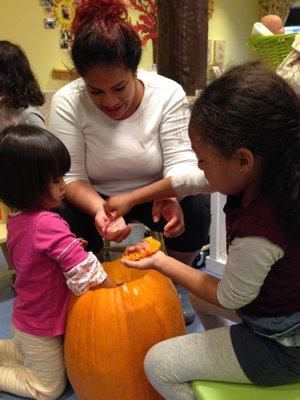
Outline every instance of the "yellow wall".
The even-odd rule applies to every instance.
[[[152,51],[152,44],[151,40],[147,42],[146,46],[143,47],[143,51],[141,60],[140,67],[144,69],[149,69],[152,64],[153,64]],[[139,13],[135,10],[133,9],[129,9],[129,17],[132,23],[135,24],[138,18]]]
[[[46,90],[55,90],[62,85],[58,82],[53,80],[51,76],[51,71],[54,66],[60,63],[61,52],[59,48],[59,29],[44,29],[43,20],[45,16],[39,0],[0,0],[0,38],[3,40],[8,40],[21,45],[27,56],[42,88]]]
[[[53,80],[51,74],[53,67],[63,67],[63,61],[68,64],[69,62],[68,54],[59,48],[59,29],[44,29],[43,22],[45,15],[39,0],[0,0],[0,39],[5,39],[21,45],[28,57],[43,90],[56,90],[67,82],[61,81]],[[215,0],[215,11],[213,16],[209,23],[209,37],[213,39],[221,39],[226,41],[226,64],[241,62],[247,58],[248,52],[244,44],[246,38],[251,30],[253,24],[258,18],[259,13],[258,0]],[[150,41],[144,49],[141,65],[144,68],[149,68],[152,63],[152,45]],[[136,18],[136,13],[130,13],[133,23]]]
[[[45,16],[44,12],[39,0],[0,0],[0,40],[8,40],[20,45],[23,49],[28,57],[33,70],[35,73],[43,90],[56,90],[65,84],[65,81],[53,80],[51,74],[53,67],[64,68],[64,63],[71,66],[68,52],[59,48],[59,28],[51,29],[45,29],[43,23]],[[152,44],[148,43],[141,63],[142,67],[147,68],[152,62]],[[136,14],[132,13],[132,20],[136,19]]]
[[[215,0],[215,10],[213,16],[209,21],[209,39],[216,40],[225,40],[225,67],[244,62],[252,56],[251,52],[245,45],[245,41],[251,32],[253,24],[260,19],[260,9],[258,4],[258,0]]]

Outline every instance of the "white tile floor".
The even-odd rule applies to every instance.
[[[11,322],[12,306],[15,295],[11,283],[11,279],[7,279],[0,282],[0,338],[9,338],[11,329]],[[70,385],[59,399],[60,400],[77,400],[77,398],[73,391]],[[197,332],[203,330],[203,329],[197,317],[194,322],[187,327],[187,333]],[[20,400],[25,398],[6,393],[4,392],[0,392],[0,400]],[[7,265],[4,259],[1,250],[0,252],[0,269],[7,270]],[[140,240],[140,236],[142,231],[138,231],[138,236],[131,236],[129,240],[135,243]]]

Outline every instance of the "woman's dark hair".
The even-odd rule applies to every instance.
[[[64,144],[56,137],[46,130],[32,125],[21,124],[17,126],[11,126],[4,129],[0,135],[0,199],[11,208],[22,210],[40,209],[44,199],[49,193],[49,185],[51,181],[59,180],[70,168],[70,156]]]
[[[279,213],[285,226],[298,238],[300,234],[300,103],[294,91],[281,77],[266,69],[258,62],[254,62],[234,67],[210,84],[204,91],[193,107],[190,124],[191,139],[197,140],[196,135],[200,135],[203,140],[213,145],[223,157],[229,158],[241,147],[247,148],[255,155],[261,156],[264,162],[264,187],[274,193],[274,202],[277,203]]]
[[[141,42],[132,25],[126,20],[127,16],[127,11],[124,3],[120,0],[82,0],[77,7],[72,27],[74,35],[74,41],[72,47],[72,58],[79,75],[84,76],[89,69],[96,67],[108,67],[114,65],[122,66],[126,69],[136,72],[141,56]]]
[[[13,108],[17,109],[22,107],[26,108],[31,105],[34,106],[41,106],[45,102],[44,97],[40,89],[39,85],[32,72],[28,59],[20,47],[8,41],[0,41],[0,95],[2,98],[0,104],[9,108]]]

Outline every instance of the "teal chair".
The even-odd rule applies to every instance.
[[[211,381],[194,381],[190,383],[192,388],[194,395],[197,400],[300,400],[300,383],[276,386],[268,387],[264,387],[247,384],[227,383]]]

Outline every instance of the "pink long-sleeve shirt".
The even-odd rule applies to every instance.
[[[30,334],[44,336],[56,336],[64,333],[66,320],[68,300],[70,292],[67,286],[65,274],[76,266],[84,264],[88,256],[76,238],[70,231],[68,224],[55,213],[44,211],[33,211],[31,212],[23,212],[10,217],[7,224],[8,240],[7,244],[9,257],[17,273],[15,287],[17,297],[14,303],[13,316],[13,324],[17,329]]]

